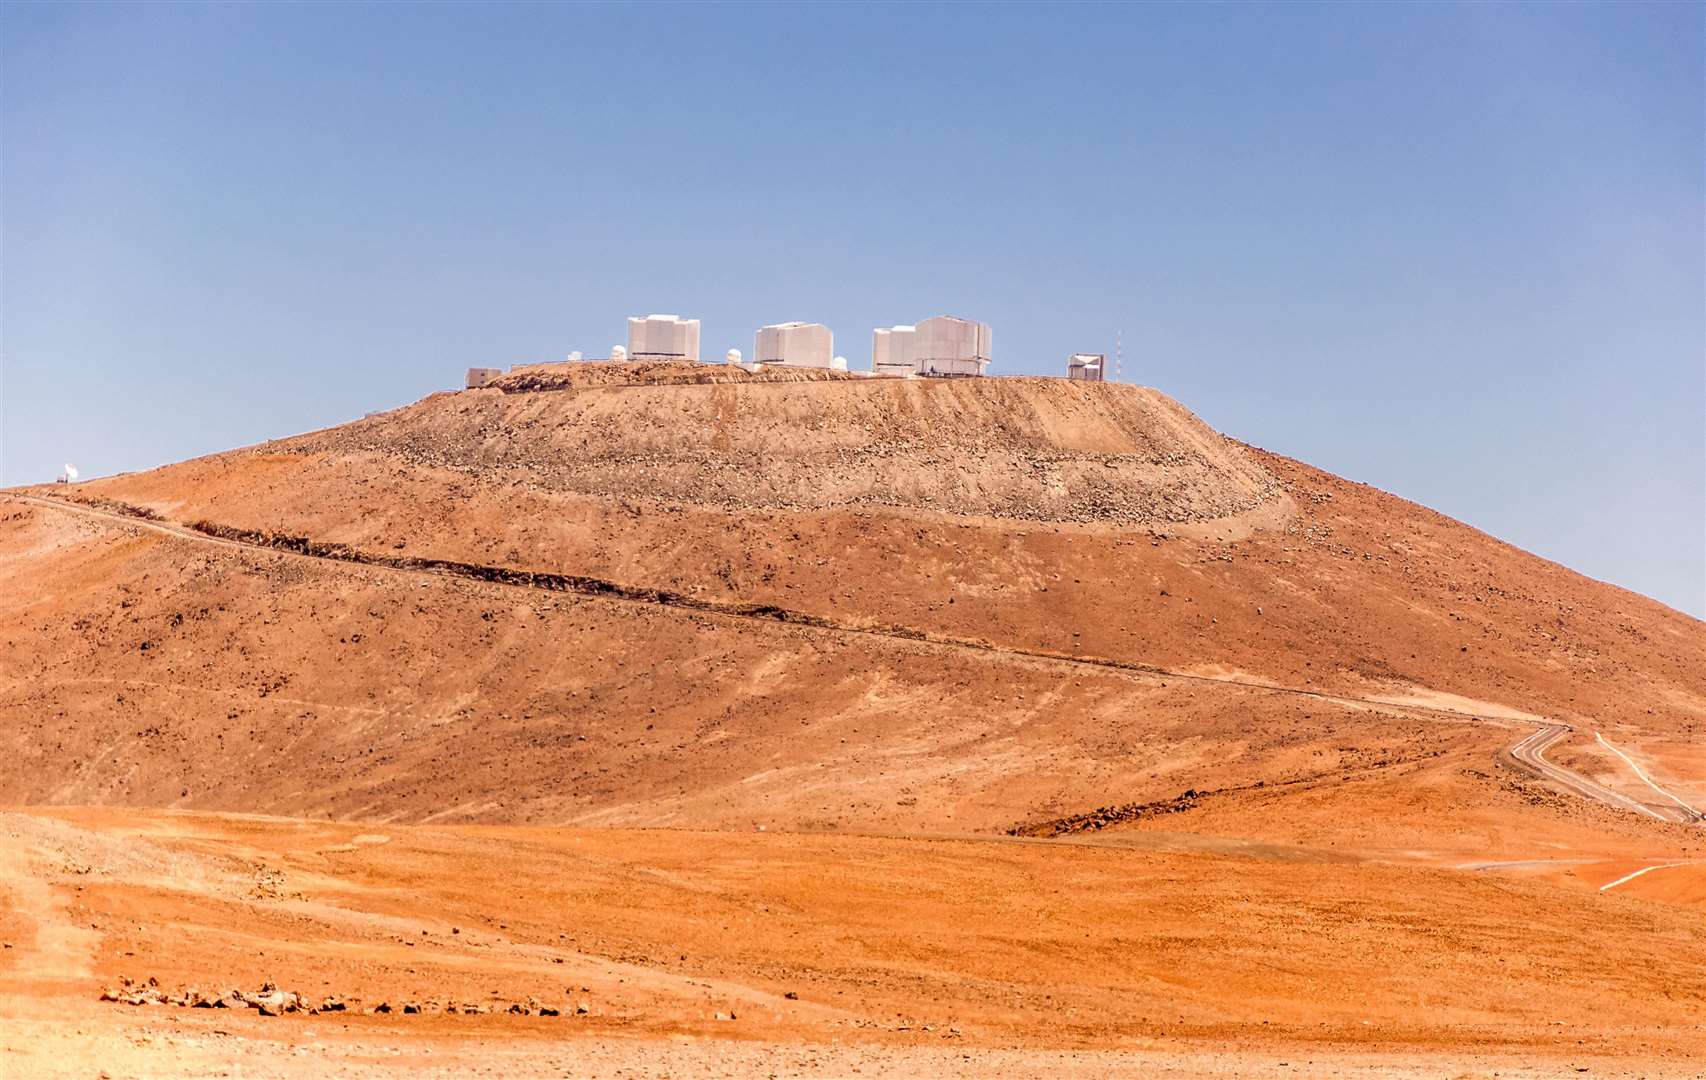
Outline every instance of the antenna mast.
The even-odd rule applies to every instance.
[[[1121,382],[1123,373],[1123,329],[1116,332],[1116,349],[1115,382]]]

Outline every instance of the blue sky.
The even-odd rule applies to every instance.
[[[670,310],[702,318],[705,356],[751,347],[754,327],[791,318],[829,323],[854,366],[868,365],[870,328],[950,311],[992,323],[997,372],[1058,373],[1068,352],[1109,350],[1123,328],[1127,379],[1163,388],[1225,432],[1424,503],[1568,566],[1706,615],[1706,133],[1702,5],[874,6],[10,5],[3,10],[3,484],[48,480],[69,459],[90,475],[140,468],[342,421],[458,384],[463,368],[597,354],[622,339],[625,315]]]

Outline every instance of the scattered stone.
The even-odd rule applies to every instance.
[[[339,995],[326,995],[317,1006],[297,992],[284,990],[268,980],[256,991],[233,989],[211,994],[194,986],[174,993],[162,992],[157,979],[149,979],[146,985],[123,977],[119,986],[104,988],[99,1000],[135,1006],[158,1005],[193,1008],[254,1009],[263,1016],[279,1016],[294,1013],[318,1014],[347,1012],[360,1002],[351,1003]],[[481,1003],[449,1001],[442,1005],[437,998],[424,1001],[411,1000],[394,1005],[384,1000],[362,1010],[365,1015],[400,1013],[409,1015],[442,1012],[454,1014],[477,1015],[490,1013],[493,1008]],[[498,1010],[513,1015],[561,1016],[567,1007],[544,1004],[539,998],[530,996],[525,1001],[498,1005]],[[577,1015],[586,1015],[591,1010],[583,1000],[575,1009]]]
[[[133,1006],[154,1005],[164,1004],[164,997],[155,989],[148,987],[131,987],[129,988],[110,988],[102,992],[101,1000],[121,1003]]]

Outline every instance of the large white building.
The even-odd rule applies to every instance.
[[[756,363],[800,367],[828,368],[833,366],[833,338],[830,329],[824,325],[799,322],[788,322],[761,327],[757,332],[752,360]]]
[[[873,374],[895,376],[910,376],[918,372],[914,346],[916,327],[908,325],[898,325],[888,328],[879,328],[873,331]]]
[[[638,361],[651,360],[671,360],[697,362],[699,358],[700,322],[696,319],[684,320],[670,313],[628,318],[628,334],[627,359]]]
[[[873,331],[873,372],[882,375],[983,376],[991,359],[991,330],[987,324],[945,315],[926,319],[913,326],[897,326]]]
[[[914,346],[920,374],[944,376],[981,376],[985,373],[991,357],[991,330],[987,324],[945,315],[926,319],[917,324]]]

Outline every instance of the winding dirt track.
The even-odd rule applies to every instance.
[[[1673,803],[1675,807],[1660,807],[1671,815],[1684,822],[1706,821],[1706,815],[1670,791],[1662,787],[1647,774],[1633,758],[1605,739],[1602,733],[1595,731],[1595,738],[1598,743],[1609,750],[1625,763],[1634,774],[1647,786]]]
[[[1549,779],[1580,796],[1665,821],[1690,820],[1662,813],[1556,764],[1545,758],[1545,750],[1569,732],[1570,728],[1560,724],[1551,724],[1538,729],[1510,748],[1511,757],[1537,774]]]
[[[1141,663],[1005,646],[983,641],[934,634],[908,627],[851,625],[811,614],[763,605],[728,604],[585,578],[438,561],[406,561],[290,538],[270,543],[259,537],[202,522],[193,527],[132,511],[112,510],[57,497],[8,492],[7,498],[72,514],[150,530],[177,539],[298,558],[351,563],[401,573],[459,577],[512,587],[574,592],[609,602],[680,608],[715,617],[786,623],[826,633],[884,637],[937,647],[995,653],[1035,662],[1116,670],[1138,678],[1162,678],[1266,691],[1415,716],[1484,723],[1486,719],[1472,712],[1445,706],[1419,706],[1297,688],[1251,680],[1188,673]],[[1706,822],[1700,815],[1683,805],[1656,809],[1546,759],[1545,751],[1575,729],[1562,721],[1547,721],[1508,748],[1516,764],[1584,799],[1667,822]]]

